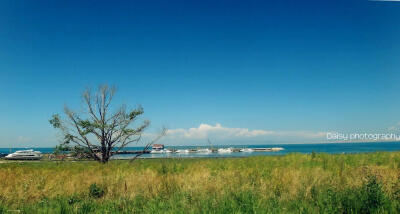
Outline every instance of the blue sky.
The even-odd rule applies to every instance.
[[[48,120],[53,113],[61,112],[64,104],[79,109],[81,91],[87,86],[96,86],[103,83],[114,84],[119,88],[116,103],[125,103],[131,106],[141,104],[145,110],[145,117],[153,122],[148,134],[155,132],[162,126],[168,127],[172,136],[163,140],[167,143],[185,144],[206,142],[205,138],[212,137],[217,143],[240,142],[244,143],[257,142],[319,142],[326,131],[355,132],[385,132],[400,121],[399,81],[400,77],[400,2],[374,2],[361,0],[333,1],[101,1],[21,1],[6,0],[0,3],[0,147],[17,146],[52,146],[57,143],[55,131],[50,127]]]

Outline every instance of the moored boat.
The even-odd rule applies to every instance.
[[[239,150],[241,151],[239,152],[252,152],[255,150],[248,148],[244,148]]]
[[[156,150],[154,149],[149,152],[152,154],[160,154],[165,153],[164,150]]]
[[[232,148],[220,148],[219,150],[218,148],[218,153],[229,153],[233,152]]]
[[[149,152],[152,154],[157,154],[170,153],[171,151],[164,148],[166,147],[162,144],[155,144],[152,146],[152,150]]]
[[[212,150],[207,148],[205,149],[200,149],[196,151],[199,153],[212,153]]]
[[[41,152],[30,149],[31,150],[23,150],[17,151],[13,153],[6,156],[5,157],[6,160],[38,160],[42,158],[42,156]]]
[[[154,149],[149,152],[152,154],[158,154],[171,153],[172,151],[168,149],[156,150],[158,149]]]

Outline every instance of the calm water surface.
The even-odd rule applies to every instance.
[[[213,146],[213,148],[262,148],[281,147],[285,150],[277,152],[243,152],[221,153],[180,153],[152,154],[145,154],[140,157],[145,158],[155,158],[184,157],[241,157],[265,155],[281,155],[291,153],[310,153],[313,151],[327,153],[356,153],[382,151],[400,151],[400,142],[376,142],[372,143],[332,143],[310,144],[275,144],[253,145],[235,145]],[[198,146],[176,146],[170,147],[166,146],[166,148],[181,149],[189,149],[208,148],[210,147]],[[0,148],[0,153],[9,153],[18,150],[29,149],[27,148]],[[55,148],[31,148],[44,153],[52,153]],[[117,155],[113,158],[124,159],[130,158],[134,155]],[[142,150],[144,147],[128,147],[123,150]]]

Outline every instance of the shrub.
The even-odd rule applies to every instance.
[[[311,158],[314,159],[316,158],[316,152],[313,150],[311,154]]]
[[[363,213],[370,213],[379,209],[380,208],[382,208],[385,203],[386,199],[386,196],[383,190],[382,186],[378,181],[375,175],[371,175],[367,177],[367,181],[364,185],[362,191],[364,197],[365,197],[363,201],[363,205],[362,209]]]
[[[100,197],[104,196],[105,192],[104,188],[100,186],[95,183],[94,183],[90,185],[89,190],[89,196],[93,198],[102,198]]]

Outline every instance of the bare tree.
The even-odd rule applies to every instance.
[[[66,106],[64,107],[64,111],[66,118],[62,119],[59,114],[55,114],[49,122],[56,128],[60,130],[63,135],[63,139],[62,144],[68,144],[73,143],[78,146],[86,148],[92,158],[102,163],[107,163],[113,154],[118,152],[129,144],[140,141],[143,131],[149,126],[150,121],[146,120],[140,121],[138,119],[144,112],[141,106],[131,110],[127,110],[125,105],[122,105],[112,113],[111,103],[116,91],[115,87],[110,87],[106,85],[100,85],[96,93],[92,93],[89,87],[82,94],[85,110],[80,114],[73,111]],[[156,141],[152,141],[146,144],[144,152]],[[164,129],[162,135],[166,134]],[[138,122],[135,127],[133,125]],[[157,140],[162,136],[161,136],[155,139]]]

